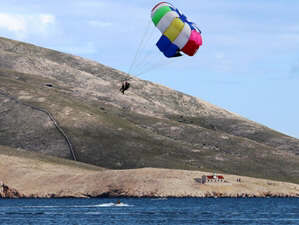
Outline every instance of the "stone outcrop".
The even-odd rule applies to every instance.
[[[14,189],[9,187],[6,185],[1,181],[0,182],[0,198],[17,198],[24,197],[24,196],[20,194],[17,190]]]

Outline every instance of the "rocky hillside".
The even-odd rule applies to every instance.
[[[199,99],[151,82],[142,80],[95,62],[75,56],[0,37],[0,145],[23,149],[80,161],[111,169],[125,169],[146,167],[212,171],[279,180],[299,183],[299,140],[280,133]],[[121,80],[129,77],[132,86],[124,96],[118,91]]]

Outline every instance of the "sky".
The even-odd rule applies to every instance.
[[[288,135],[299,138],[299,97],[299,0],[293,0],[187,0],[168,1],[183,12],[191,21],[195,22],[202,31],[203,43],[196,55],[192,57],[185,56],[170,60],[165,58],[155,46],[161,34],[150,21],[150,11],[158,1],[146,0],[55,0],[48,1],[33,0],[0,0],[0,36],[30,43],[87,58],[128,73],[141,79],[152,81],[196,97]]]

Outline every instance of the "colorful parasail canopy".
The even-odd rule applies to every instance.
[[[181,56],[181,51],[190,56],[194,55],[202,44],[201,32],[194,23],[189,21],[185,15],[183,14],[171,4],[166,2],[160,2],[152,9],[151,13],[151,17],[154,24],[160,31],[163,34],[159,40],[156,45],[163,54],[167,57],[172,57]]]

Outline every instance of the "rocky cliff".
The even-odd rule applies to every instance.
[[[16,190],[7,186],[7,185],[2,182],[4,181],[0,181],[0,198],[17,198],[24,197],[24,195],[22,195]]]

